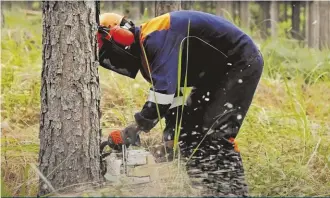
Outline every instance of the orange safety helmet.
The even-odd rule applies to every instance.
[[[105,13],[101,15],[100,16],[100,25],[102,26],[110,29],[109,35],[106,39],[111,39],[111,38],[117,43],[123,46],[130,46],[134,41],[134,37],[133,33],[129,30],[131,28],[131,24],[122,16],[118,14],[114,13]]]
[[[105,13],[101,15],[100,16],[100,25],[103,26],[108,27],[110,28],[115,26],[120,25],[121,21],[125,17],[115,13]]]
[[[116,72],[123,75],[131,78],[135,78],[139,70],[142,66],[138,57],[139,55],[139,47],[138,43],[135,43],[135,26],[133,22],[129,21],[123,16],[113,13],[105,13],[100,16],[100,22],[97,35],[98,40],[99,52],[99,62],[101,66],[105,68]]]

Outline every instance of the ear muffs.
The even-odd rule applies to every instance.
[[[111,28],[110,29],[110,38],[111,38],[117,43],[123,46],[129,46],[134,43],[134,34],[130,31],[126,29],[122,28],[119,26],[115,26]]]

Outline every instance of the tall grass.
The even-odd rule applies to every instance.
[[[252,105],[243,124],[237,140],[242,154],[251,195],[278,196],[296,196],[300,195],[309,196],[330,196],[330,122],[330,92],[330,61],[329,50],[321,51],[299,47],[298,43],[283,37],[279,34],[278,38],[259,42],[265,59],[265,69]],[[40,15],[28,15],[23,12],[14,12],[5,11],[6,25],[2,28],[1,57],[1,105],[2,125],[1,148],[1,192],[10,195],[17,195],[36,196],[38,178],[35,172],[29,168],[30,163],[37,164],[39,142],[38,138],[40,101],[39,100],[41,63],[41,35],[42,31]],[[101,122],[104,134],[113,129],[120,129],[130,122],[134,120],[133,114],[140,110],[147,97],[150,85],[144,81],[140,75],[134,81],[99,67],[102,96],[101,102],[102,118]],[[143,142],[146,146],[156,144],[162,140],[160,125],[147,134],[143,134]],[[172,186],[169,190],[173,191],[173,195],[181,189]],[[251,33],[252,37],[257,38],[255,34]]]

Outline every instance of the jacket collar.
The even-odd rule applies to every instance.
[[[142,68],[140,68],[140,71],[143,77],[149,82],[151,82],[149,71],[149,69],[151,70],[150,66],[148,70],[148,65],[151,66],[148,64],[148,60],[145,54],[145,48],[141,39],[141,31],[140,27],[135,27],[135,34],[134,32],[135,40],[135,44],[136,42],[139,46],[141,50],[140,51],[141,62]]]

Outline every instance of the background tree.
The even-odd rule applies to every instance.
[[[249,29],[250,25],[250,19],[249,6],[249,2],[247,1],[240,1],[239,4],[240,9],[239,11],[240,17],[239,15],[240,21],[240,25],[242,28]]]
[[[267,38],[270,34],[271,22],[269,19],[271,18],[270,13],[270,2],[266,1],[261,1],[263,2],[259,2],[259,3],[261,9],[262,21],[260,21],[260,29],[262,38]]]
[[[279,21],[279,2],[277,1],[271,1],[270,9],[271,29],[271,36],[275,37],[277,34],[277,28]]]
[[[57,189],[75,184],[100,180],[100,160],[99,152],[100,130],[100,112],[99,108],[100,100],[97,53],[98,54],[95,34],[97,25],[96,22],[96,7],[95,2],[89,1],[48,1],[43,3],[43,54],[41,94],[40,142],[39,160],[41,173],[46,177],[56,190]],[[40,179],[40,194],[45,194],[51,192],[50,187]]]
[[[297,39],[301,39],[300,26],[300,6],[301,2],[297,1],[292,1],[291,4],[292,10],[292,14],[291,18],[292,22],[292,28],[291,33],[293,38]]]
[[[4,13],[4,7],[3,9],[4,5],[3,2],[0,2],[1,4],[1,27],[5,27],[4,26],[5,21],[3,11]]]

